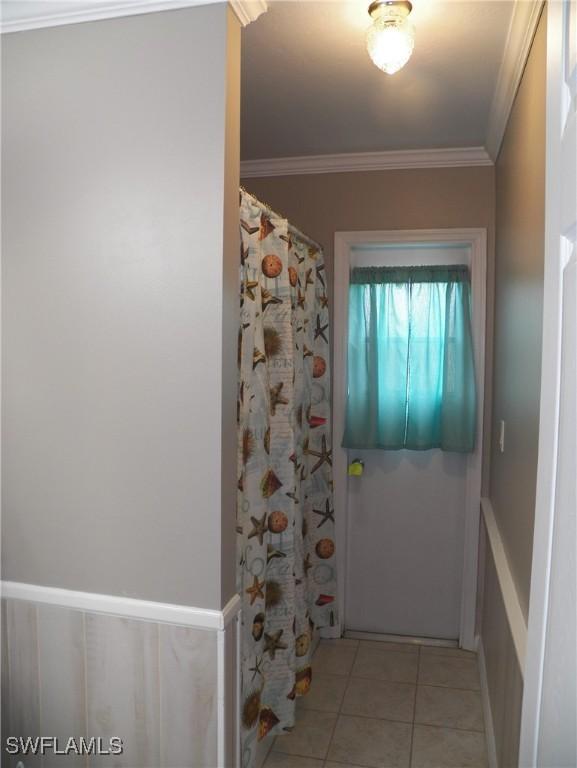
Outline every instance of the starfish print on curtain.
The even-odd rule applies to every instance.
[[[330,424],[329,320],[322,251],[243,190],[241,194],[241,224],[238,434],[238,589],[243,599],[241,728],[242,732],[242,768],[252,768],[258,739],[289,732],[294,725],[295,699],[308,692],[312,678],[311,657],[314,631],[336,624],[336,584]]]

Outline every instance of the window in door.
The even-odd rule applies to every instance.
[[[476,397],[471,325],[471,297],[469,269],[462,265],[445,266],[395,267],[357,267],[351,270],[349,294],[348,379],[344,446],[348,448],[398,450],[402,449],[423,450],[438,448],[446,451],[471,452],[475,443]]]

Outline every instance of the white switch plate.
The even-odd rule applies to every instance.
[[[499,444],[500,452],[504,454],[505,448],[505,420],[500,420]]]

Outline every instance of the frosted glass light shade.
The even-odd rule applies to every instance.
[[[407,19],[396,16],[378,16],[373,22],[367,31],[367,50],[374,64],[380,69],[389,74],[399,71],[408,61],[412,54],[414,46],[414,27]]]

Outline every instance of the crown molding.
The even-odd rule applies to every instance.
[[[544,3],[544,0],[516,0],[513,9],[506,42],[489,116],[486,144],[487,150],[492,159],[496,160],[500,149],[516,94],[520,84]]]
[[[241,162],[241,178],[333,173],[401,169],[476,166],[486,166],[494,164],[484,147],[388,151],[365,153],[353,153],[249,160]]]
[[[15,32],[137,15],[211,4],[215,0],[87,0],[81,4],[69,3],[70,10],[62,11],[62,2],[53,3],[48,0],[30,0],[26,3],[16,0],[2,0],[2,18],[0,22],[0,32],[5,33]],[[243,27],[255,20],[268,9],[266,0],[230,0],[229,4]],[[24,8],[27,13],[21,13]]]
[[[268,6],[266,0],[228,0],[230,6],[235,13],[241,24],[244,27],[257,19],[268,10]]]

